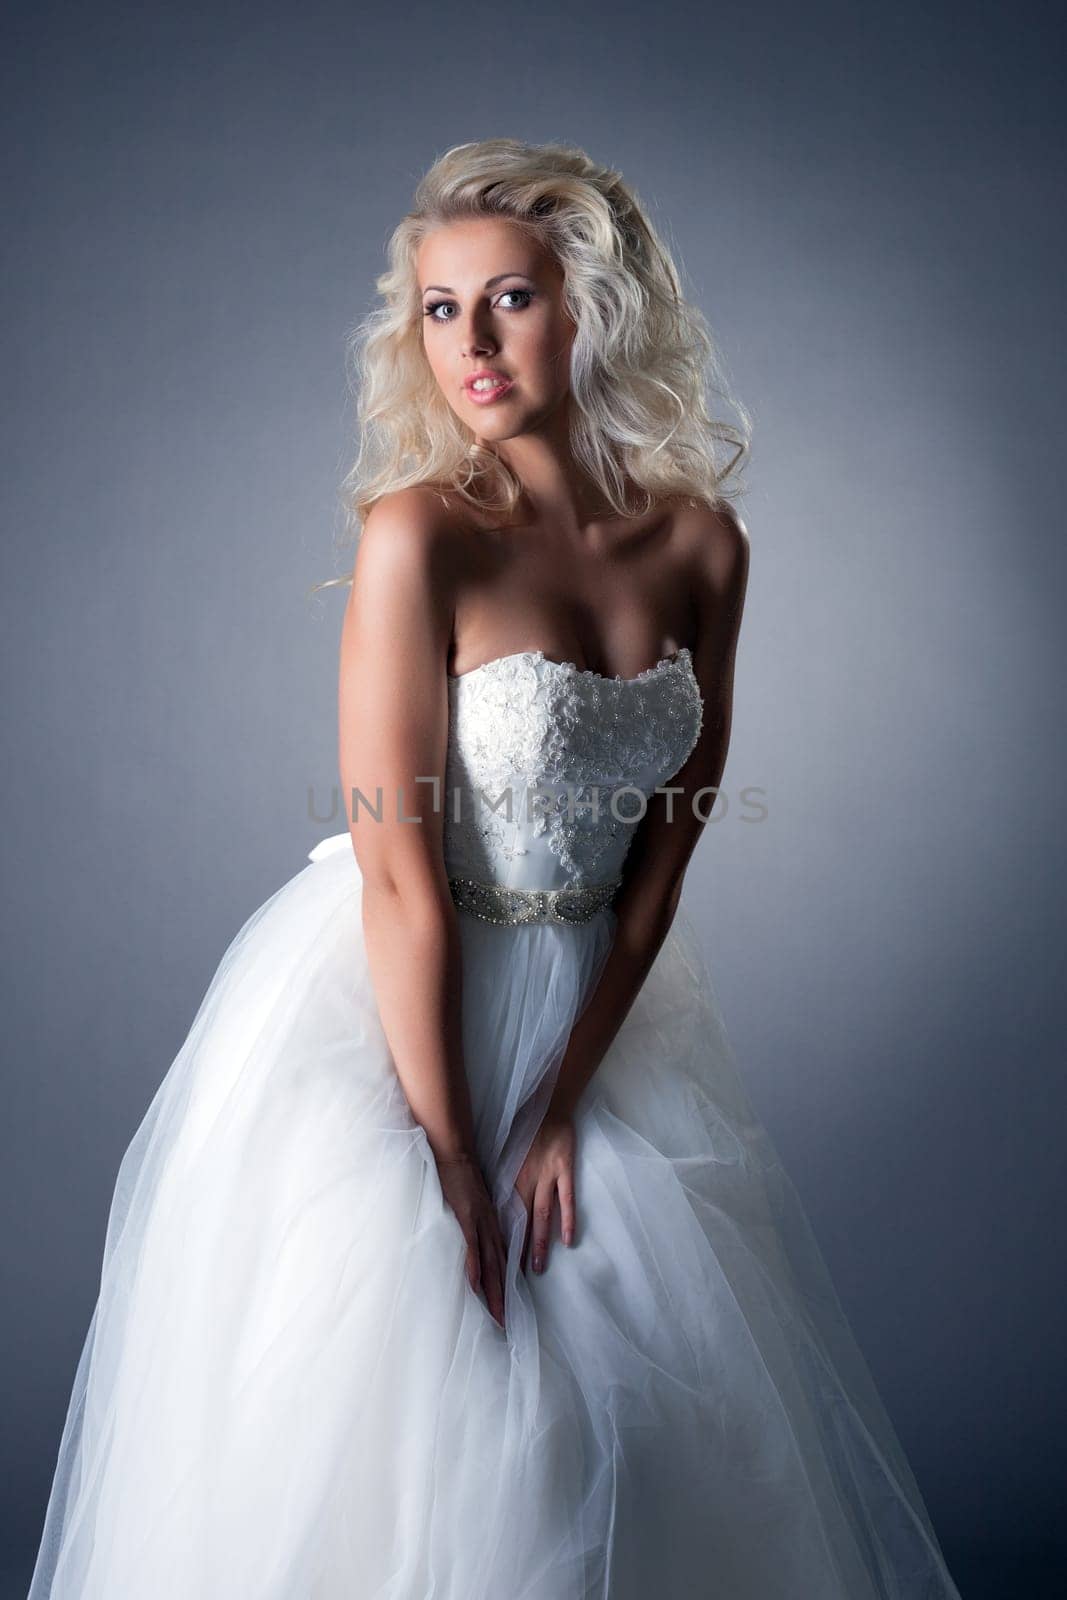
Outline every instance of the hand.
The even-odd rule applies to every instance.
[[[503,1329],[504,1323],[504,1290],[506,1255],[497,1214],[480,1168],[474,1158],[467,1154],[453,1157],[437,1159],[437,1168],[444,1197],[458,1219],[467,1245],[466,1268],[468,1280],[476,1293],[482,1285],[490,1312]]]
[[[543,1119],[515,1182],[515,1188],[526,1206],[528,1222],[520,1265],[524,1269],[532,1244],[532,1264],[535,1272],[543,1272],[546,1265],[554,1206],[558,1200],[563,1242],[568,1246],[573,1242],[576,1226],[574,1191],[574,1161],[576,1138],[573,1118],[564,1112],[550,1109]]]

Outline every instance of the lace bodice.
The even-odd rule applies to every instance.
[[[511,887],[552,889],[616,879],[649,797],[681,769],[695,745],[702,727],[703,703],[689,652],[684,648],[633,678],[609,677],[546,657],[539,649],[502,656],[449,681],[450,717],[444,805],[444,850],[448,873]]]

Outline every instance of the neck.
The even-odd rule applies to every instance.
[[[571,447],[566,408],[561,407],[536,428],[494,445],[495,452],[513,471],[522,485],[523,495],[514,515],[520,524],[543,522],[562,530],[579,530],[592,520],[613,514],[598,486],[576,460]]]

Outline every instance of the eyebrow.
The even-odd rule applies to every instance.
[[[517,276],[526,278],[531,281],[528,274],[517,272],[504,272],[488,279],[484,285],[487,290],[507,278]],[[455,294],[454,290],[444,286],[431,284],[424,287],[422,293],[436,292],[450,294]]]

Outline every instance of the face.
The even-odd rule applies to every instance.
[[[575,329],[563,306],[563,273],[555,259],[523,229],[504,219],[477,218],[445,224],[423,239],[416,258],[422,309],[423,348],[436,380],[454,413],[483,441],[503,441],[537,429],[562,406],[569,391],[569,357]],[[481,372],[493,381],[473,388],[471,381]]]

